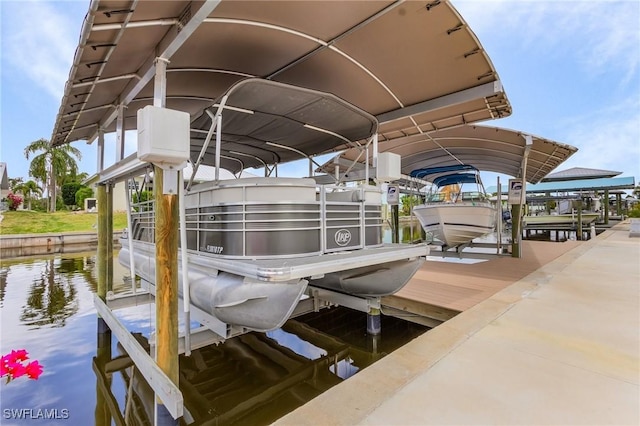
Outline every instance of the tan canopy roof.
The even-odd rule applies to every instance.
[[[215,165],[215,143],[211,144],[206,140],[215,119],[215,114],[221,108],[221,158],[220,167],[235,174],[247,168],[254,168],[291,161],[332,150],[347,143],[371,138],[377,131],[378,123],[374,117],[330,94],[263,79],[250,78],[242,80],[232,86],[220,101],[191,122],[191,158],[195,159],[202,155],[203,164]]]
[[[448,1],[223,1],[218,2],[93,0],[86,17],[51,139],[54,146],[78,140],[94,141],[100,128],[106,132],[114,131],[119,108],[124,112],[123,129],[136,129],[136,111],[153,102],[156,57],[167,60],[166,107],[189,112],[193,118],[197,117],[234,83],[248,77],[259,77],[331,93],[375,116],[380,123],[379,132],[383,141],[478,121],[510,115],[511,108],[492,64],[473,33]]]
[[[401,172],[408,176],[411,171],[422,168],[460,164],[469,164],[482,171],[490,171],[520,178],[522,167],[526,165],[526,180],[531,183],[536,183],[577,151],[575,147],[531,135],[531,145],[527,148],[527,135],[521,132],[494,127],[477,125],[465,125],[421,135],[416,135],[395,140],[379,142],[379,152],[392,152],[401,155]],[[356,159],[360,153],[356,148],[346,151],[340,155],[340,170],[346,170],[352,160]],[[335,160],[330,160],[319,170],[329,174],[334,174]],[[351,169],[355,171],[364,166],[360,165]]]

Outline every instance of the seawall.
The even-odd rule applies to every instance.
[[[7,258],[26,255],[37,254],[55,253],[63,251],[78,251],[76,249],[87,250],[98,246],[98,236],[96,231],[90,232],[83,231],[79,232],[35,234],[0,235],[0,258]],[[121,230],[113,233],[113,238],[116,242],[121,234]]]

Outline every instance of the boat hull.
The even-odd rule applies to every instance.
[[[307,280],[297,279],[286,282],[263,282],[210,268],[206,269],[190,263],[188,274],[191,304],[225,323],[243,327],[253,330],[265,332],[281,327],[292,314],[307,286]],[[152,250],[153,246],[147,244],[135,243],[134,255],[135,273],[150,283],[155,282],[155,256]],[[130,266],[128,245],[124,243],[119,255],[119,262],[126,267]],[[182,297],[182,267],[178,261],[178,291]]]
[[[413,212],[420,222],[426,233],[432,236],[432,242],[438,240],[448,247],[456,247],[470,242],[474,239],[490,233],[494,231],[496,219],[496,209],[489,203],[453,203],[447,204],[443,203],[425,204],[413,207]]]
[[[310,285],[320,287],[358,296],[369,297],[387,296],[395,293],[401,289],[411,278],[424,262],[426,258],[417,258],[413,259],[390,262],[333,273],[325,274],[324,277],[310,281]]]

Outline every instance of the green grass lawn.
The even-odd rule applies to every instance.
[[[3,217],[2,222],[0,222],[0,235],[31,234],[63,232],[90,231],[96,231],[97,221],[97,213],[92,213],[61,211],[52,213],[48,213],[31,211],[6,211],[2,213]],[[113,227],[114,231],[119,231],[127,227],[127,222],[126,213],[122,212],[118,212],[113,214]]]

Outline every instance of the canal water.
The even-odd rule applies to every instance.
[[[45,368],[38,381],[23,377],[7,382],[5,377],[0,384],[0,425],[84,425],[153,424],[153,394],[114,337],[100,339],[97,333],[97,318],[92,299],[97,287],[96,272],[96,255],[94,251],[12,258],[0,253],[0,352],[3,356],[13,350],[26,349],[30,361],[37,360]],[[251,333],[231,339],[224,343],[193,351],[191,357],[180,356],[180,384],[185,400],[186,414],[181,424],[232,424],[253,425],[268,424],[356,373],[427,330],[427,328],[387,316],[382,316],[382,334],[375,338],[366,334],[366,315],[346,308],[333,308],[288,321],[282,328],[268,333]],[[116,311],[117,316],[144,346],[153,330],[155,305],[147,304]],[[114,265],[114,293],[129,290],[128,273],[116,261]]]

